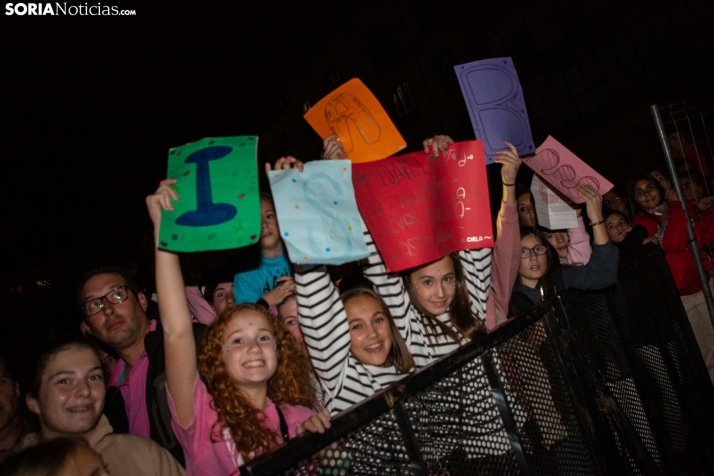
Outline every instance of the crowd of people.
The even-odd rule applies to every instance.
[[[698,243],[709,245],[707,234],[714,231],[713,199],[704,194],[707,166],[681,178],[686,201],[680,201],[666,176],[656,171],[635,175],[623,191],[618,187],[603,195],[587,184],[576,189],[586,206],[577,209],[578,227],[566,230],[549,230],[539,225],[531,192],[517,190],[521,159],[511,143],[494,156],[501,171],[502,189],[494,249],[478,248],[448,254],[436,261],[399,273],[389,273],[367,227],[363,222],[364,238],[371,256],[359,264],[364,279],[346,279],[337,284],[325,265],[291,265],[281,238],[275,207],[269,194],[261,195],[260,264],[254,269],[238,273],[232,281],[185,286],[178,255],[155,248],[155,288],[160,318],[151,320],[147,313],[150,301],[127,268],[102,265],[87,271],[77,284],[81,334],[53,338],[36,357],[32,374],[21,379],[9,360],[0,356],[0,476],[22,474],[202,475],[237,474],[240,465],[306,432],[323,432],[330,428],[331,417],[476,339],[549,296],[568,288],[604,289],[617,283],[618,264],[635,256],[643,246],[662,246],[708,370],[714,382],[714,337],[687,236],[685,206],[696,219]],[[171,210],[180,196],[167,178],[145,199],[157,242],[163,210]],[[453,142],[449,136],[437,135],[423,142],[424,152],[438,156]],[[350,159],[333,135],[324,140],[323,159]],[[303,163],[293,157],[282,157],[265,170],[297,168],[302,173]],[[695,167],[687,163],[689,146],[678,135],[671,138],[688,173]],[[563,438],[543,436],[557,465]],[[708,246],[701,249],[707,272],[711,267]]]

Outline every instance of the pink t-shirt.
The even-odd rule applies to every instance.
[[[146,382],[148,371],[149,361],[145,350],[131,368],[127,376],[125,372],[126,368],[126,361],[119,359],[109,379],[109,386],[119,387],[125,406],[129,425],[129,433],[135,435],[147,438],[150,438],[150,427],[146,399]],[[149,332],[155,332],[157,324],[155,320],[151,320],[150,325]]]
[[[242,456],[236,451],[234,442],[227,431],[218,437],[212,430],[214,424],[217,420],[217,414],[211,407],[212,397],[208,392],[204,383],[197,377],[194,390],[194,406],[195,418],[194,422],[184,429],[178,422],[173,403],[169,393],[169,404],[172,415],[172,427],[176,437],[184,450],[187,476],[226,476],[239,474],[238,467],[244,463]],[[316,413],[312,410],[302,406],[295,406],[283,405],[281,409],[288,426],[288,433],[291,438],[296,436],[295,423],[304,421]],[[265,412],[267,425],[278,435],[277,440],[282,445],[279,420],[275,405],[269,398]]]

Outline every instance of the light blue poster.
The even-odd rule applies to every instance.
[[[360,217],[356,203],[352,181],[352,167],[350,160],[325,160],[306,163],[302,174],[297,169],[277,170],[268,173],[277,213],[281,236],[286,245],[290,259],[294,264],[326,264],[337,265],[366,258],[369,254],[364,240]]]

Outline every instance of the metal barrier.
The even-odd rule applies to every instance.
[[[329,431],[292,440],[283,448],[255,458],[241,468],[241,475],[308,474],[413,474],[417,475],[556,474],[713,474],[714,466],[714,392],[662,253],[656,248],[623,268],[618,287],[597,293],[568,292],[535,307],[443,359],[410,376],[335,418]]]

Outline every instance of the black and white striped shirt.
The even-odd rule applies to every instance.
[[[396,274],[389,274],[366,226],[363,221],[364,238],[370,253],[369,266],[364,269],[364,276],[373,283],[375,290],[383,299],[388,306],[396,325],[414,357],[417,368],[422,368],[440,357],[452,352],[466,342],[465,337],[458,343],[438,329],[436,334],[426,323],[427,317],[422,315],[413,305],[401,277]],[[472,311],[485,322],[487,299],[489,293],[492,249],[485,248],[458,252],[464,273]],[[436,317],[441,322],[450,327],[458,334],[458,330],[452,325],[449,313],[445,313]]]
[[[406,376],[397,372],[394,366],[388,367],[376,367],[359,363],[350,351],[351,340],[347,318],[338,290],[331,281],[324,266],[306,272],[294,274],[298,307],[298,319],[313,366],[320,379],[324,391],[323,402],[333,415],[349,408]]]

